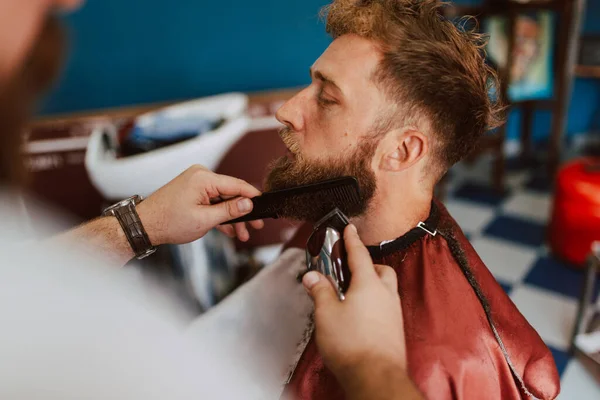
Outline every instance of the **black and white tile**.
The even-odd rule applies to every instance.
[[[507,179],[507,190],[500,195],[489,187],[489,167],[478,165],[470,166],[459,165],[452,172],[446,204],[447,208],[466,234],[482,259],[522,313],[537,331],[550,348],[561,376],[562,388],[559,400],[600,399],[600,386],[587,369],[576,359],[569,356],[568,351],[584,276],[583,272],[553,257],[546,244],[546,228],[550,217],[552,201],[552,184],[542,172],[528,171],[511,172]],[[596,287],[596,296],[600,290]]]

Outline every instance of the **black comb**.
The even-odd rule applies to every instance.
[[[224,223],[225,224],[231,224],[269,218],[280,218],[281,208],[286,199],[299,196],[304,196],[314,194],[326,194],[329,200],[327,206],[329,210],[337,206],[341,210],[354,209],[360,201],[360,197],[358,181],[355,177],[348,176],[311,184],[285,189],[263,193],[263,194],[252,199],[253,205],[253,211],[244,216]]]

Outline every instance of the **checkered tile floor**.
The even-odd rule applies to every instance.
[[[480,256],[519,309],[538,332],[552,351],[561,377],[562,387],[559,399],[566,400],[600,399],[600,386],[579,361],[570,357],[567,352],[576,314],[578,299],[583,280],[583,273],[570,268],[564,263],[552,257],[545,243],[545,231],[551,207],[551,184],[541,176],[531,171],[509,173],[506,193],[500,196],[489,188],[489,163],[482,162],[470,167],[459,165],[453,169],[445,205],[467,235]]]

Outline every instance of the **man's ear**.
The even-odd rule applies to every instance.
[[[383,156],[381,160],[381,169],[389,171],[397,172],[408,168],[415,164],[427,154],[429,147],[428,137],[421,132],[413,128],[405,128],[388,136],[388,140],[383,149]]]

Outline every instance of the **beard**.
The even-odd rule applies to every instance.
[[[285,156],[276,160],[271,164],[265,187],[266,191],[280,190],[353,175],[357,179],[359,186],[359,202],[355,204],[349,204],[339,207],[350,218],[362,215],[366,212],[376,191],[376,177],[370,165],[379,141],[374,139],[362,140],[357,149],[348,155],[326,160],[306,160],[299,151],[299,147],[293,136],[293,132],[288,128],[284,128],[280,133],[282,140],[294,156],[293,158]],[[316,222],[333,209],[331,199],[328,194],[318,193],[304,196],[297,196],[285,200],[281,207],[282,211],[279,217],[308,222]]]
[[[60,69],[64,46],[64,36],[63,31],[57,19],[49,17],[40,31],[37,40],[32,47],[25,61],[13,76],[9,77],[5,83],[0,86],[0,184],[16,184],[23,183],[25,175],[21,155],[22,138],[27,125],[28,120],[34,112],[35,105],[42,93],[46,91],[57,75]]]

